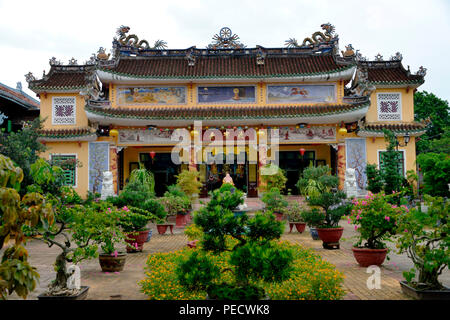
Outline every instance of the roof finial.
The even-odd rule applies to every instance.
[[[22,91],[22,84],[20,81],[16,83],[16,89],[20,91]]]
[[[426,75],[427,69],[422,66],[420,66],[418,72],[417,70],[416,75],[417,75],[424,77]]]
[[[25,78],[28,83],[32,81],[35,81],[36,79],[33,74],[34,73],[30,72],[26,74],[25,77]]]
[[[375,57],[375,61],[384,61],[383,58],[383,57],[379,52]]]
[[[224,27],[220,29],[219,34],[215,34],[212,39],[215,41],[208,45],[209,50],[210,49],[236,49],[245,48],[245,45],[237,41],[240,37],[237,35],[232,33],[231,29],[227,27]]]
[[[393,56],[391,56],[391,61],[401,61],[403,57],[402,56],[400,52],[398,52]]]

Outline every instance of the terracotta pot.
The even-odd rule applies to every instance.
[[[375,265],[380,266],[384,261],[386,257],[388,249],[387,248],[381,249],[377,249],[359,248],[353,247],[352,250],[355,258],[361,267],[367,267],[373,265]]]
[[[305,231],[306,223],[294,223],[296,228],[299,233],[303,233],[304,229]]]
[[[344,228],[340,227],[341,228],[317,228],[317,232],[320,239],[325,243],[338,243],[343,233]]]
[[[281,213],[274,213],[276,217],[277,222],[278,221],[282,221],[283,219],[283,214]]]
[[[419,290],[411,286],[405,281],[403,280],[404,281],[400,281],[401,289],[404,294],[415,299],[420,300],[450,300],[450,288],[444,286],[444,290]]]
[[[126,240],[128,239],[124,240],[132,246],[132,249],[128,245],[127,247],[127,252],[136,252],[141,251],[143,250],[143,246],[148,236],[148,234],[150,230],[145,230],[143,231],[139,231],[135,234],[127,234],[127,237],[131,239],[132,240]]]
[[[119,272],[123,270],[124,268],[125,263],[126,259],[126,253],[118,253],[117,258],[113,255],[109,254],[99,254],[99,261],[101,268],[103,272]]]
[[[77,295],[69,296],[51,296],[45,295],[45,293],[38,295],[38,300],[85,300],[88,294],[89,286],[81,286],[80,289],[81,289],[79,293]]]
[[[168,225],[157,225],[157,229],[159,234],[163,235],[167,231]]]
[[[186,216],[188,215],[182,214],[177,214],[176,217],[176,223],[175,227],[178,228],[183,228],[186,224]]]

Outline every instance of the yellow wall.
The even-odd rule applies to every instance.
[[[77,158],[81,163],[83,167],[76,168],[76,184],[77,184],[75,189],[80,196],[85,197],[88,189],[89,172],[88,155],[88,142],[67,142],[51,143],[50,142],[46,143],[48,150],[40,155],[40,157],[50,160],[50,154],[76,154]]]
[[[414,120],[414,89],[408,89],[410,90],[399,88],[388,88],[384,89],[382,88],[378,88],[371,94],[370,99],[371,103],[368,111],[366,115],[366,122],[374,122],[378,121],[377,98],[377,93],[392,92],[401,93],[401,97],[402,118],[401,122],[410,122]],[[387,122],[384,119],[383,122]],[[393,122],[398,122],[397,120]]]
[[[40,115],[42,119],[46,118],[43,126],[46,129],[69,129],[79,127],[84,127],[88,126],[88,121],[87,116],[84,110],[85,105],[85,101],[83,97],[76,93],[49,93],[45,94],[41,93],[40,96]],[[52,97],[58,97],[61,96],[72,96],[70,97],[76,96],[76,125],[52,125]]]
[[[379,137],[375,138],[366,138],[367,158],[367,162],[373,164],[377,164],[379,167],[378,155],[378,151],[385,151],[388,145],[385,141],[383,137]],[[416,162],[415,141],[415,137],[411,137],[409,142],[406,147],[399,147],[399,151],[401,150],[405,150],[406,171],[411,170],[416,171]],[[400,138],[400,143],[404,144],[403,138]]]

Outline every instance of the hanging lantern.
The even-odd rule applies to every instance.
[[[154,158],[156,154],[156,152],[154,151],[150,151],[149,153],[151,158],[154,159]]]
[[[341,126],[338,131],[338,132],[340,135],[344,135],[347,134],[347,130],[344,123],[342,121]]]
[[[299,151],[302,157],[304,155],[305,151],[305,149],[304,148],[300,148]]]
[[[112,137],[116,137],[120,134],[119,133],[117,129],[113,129],[109,131],[109,136]]]

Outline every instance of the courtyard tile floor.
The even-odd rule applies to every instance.
[[[401,292],[398,280],[402,280],[402,271],[409,270],[412,266],[408,259],[403,255],[391,254],[391,260],[385,262],[381,269],[381,289],[369,290],[366,283],[368,278],[371,274],[366,273],[366,268],[359,267],[354,258],[351,249],[353,240],[349,238],[355,235],[353,227],[343,220],[340,225],[344,227],[344,232],[339,250],[327,250],[322,248],[322,240],[312,240],[308,228],[301,234],[293,230],[290,234],[288,224],[281,239],[305,246],[312,249],[326,260],[334,264],[345,276],[344,286],[347,293],[344,299],[349,300],[399,300],[408,299]],[[185,246],[188,238],[183,234],[183,229],[174,229],[173,235],[168,232],[164,235],[159,235],[155,226],[152,226],[153,235],[149,243],[145,243],[143,252],[128,254],[124,270],[119,273],[102,273],[97,259],[88,260],[81,263],[82,285],[90,286],[88,299],[95,300],[109,300],[113,299],[132,300],[142,300],[147,298],[140,290],[138,281],[144,278],[144,266],[148,255],[157,252],[168,252],[178,250]],[[43,242],[36,240],[28,241],[27,248],[29,253],[31,265],[35,266],[41,277],[37,289],[29,295],[28,299],[37,299],[38,295],[44,291],[55,275],[52,264],[59,252],[59,248],[49,248]],[[446,269],[440,279],[445,285],[450,286],[450,271]],[[261,208],[260,202],[256,199],[250,199],[247,203],[249,207]],[[12,300],[21,299],[14,295],[8,298]]]

